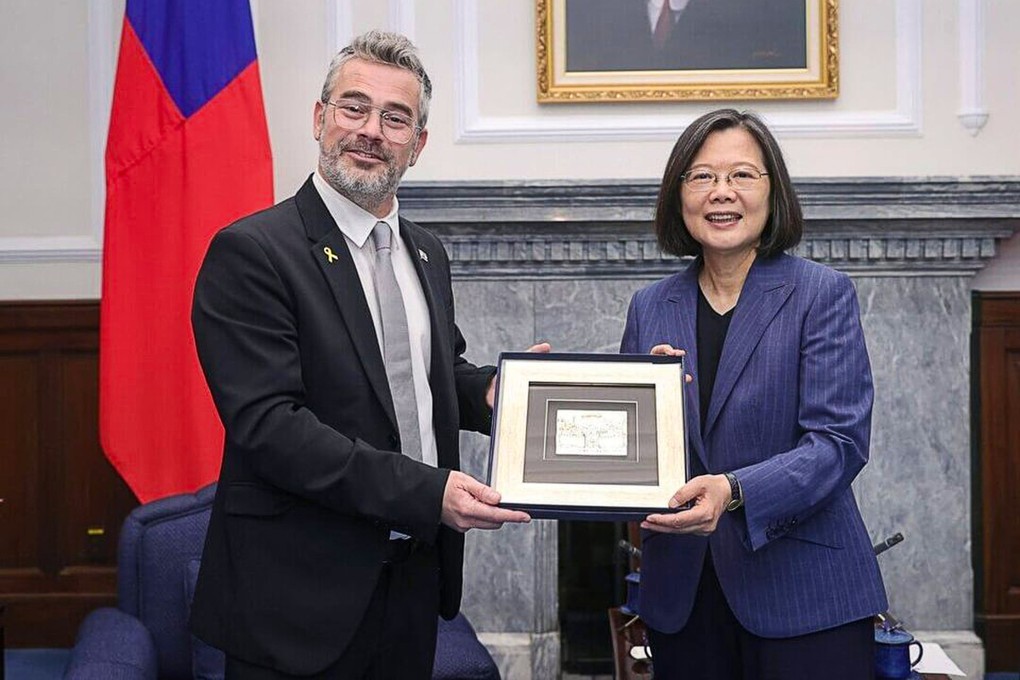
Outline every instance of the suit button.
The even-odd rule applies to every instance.
[[[398,436],[394,435],[390,435],[388,440],[391,447],[397,448],[399,444],[399,440]]]

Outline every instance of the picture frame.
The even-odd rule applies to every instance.
[[[501,507],[525,510],[535,518],[622,521],[638,520],[652,513],[671,512],[667,502],[688,477],[683,357],[641,355],[502,353],[499,358],[489,460],[488,484],[501,494]]]
[[[539,103],[623,102],[689,100],[834,99],[839,93],[838,0],[678,0],[681,11],[671,10],[655,18],[654,5],[643,0],[536,0],[537,96]],[[669,27],[664,36],[657,32],[661,26]],[[669,0],[660,6],[671,7]]]

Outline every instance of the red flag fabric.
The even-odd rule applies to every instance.
[[[141,502],[197,489],[218,477],[224,434],[197,359],[190,323],[190,308],[195,278],[211,236],[224,225],[273,203],[272,163],[248,0],[219,0],[205,4],[183,0],[127,0],[106,153],[106,204],[100,334],[100,437],[104,452]]]

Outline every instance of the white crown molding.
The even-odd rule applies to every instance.
[[[479,0],[455,0],[455,88],[457,103],[455,114],[455,140],[459,143],[486,143],[558,141],[632,141],[673,139],[675,131],[691,123],[696,115],[556,115],[492,116],[482,114],[479,103],[480,61],[478,30]],[[768,115],[769,125],[777,134],[794,137],[916,136],[921,133],[922,110],[921,48],[922,44],[922,0],[896,0],[896,105],[893,109],[807,113],[785,112]]]
[[[405,36],[413,42],[415,42],[415,38],[416,20],[414,0],[389,0],[389,14],[390,30]]]
[[[961,123],[971,134],[976,136],[985,124],[989,115],[984,100],[983,52],[985,41],[984,18],[984,0],[959,0],[959,37],[960,83],[961,102],[958,117]]]
[[[102,257],[102,243],[94,236],[69,236],[35,237],[0,237],[0,264],[40,263],[100,262]]]

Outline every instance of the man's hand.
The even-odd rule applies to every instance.
[[[530,516],[523,512],[494,507],[500,502],[500,494],[490,487],[459,471],[451,471],[445,487],[441,519],[442,523],[462,533],[472,528],[489,529],[499,529],[505,522],[524,523],[530,522]]]
[[[653,347],[652,348],[649,353],[653,355],[670,356],[677,356],[682,357],[686,355],[685,350],[673,348],[670,344],[660,344]],[[689,384],[694,380],[690,373],[685,374],[685,383]]]
[[[667,514],[650,514],[641,524],[642,528],[665,533],[692,534],[706,536],[713,533],[731,498],[730,484],[724,475],[702,475],[692,479],[678,490],[669,501],[669,507],[675,508],[694,500],[694,505],[688,510]]]
[[[490,381],[486,396],[486,402],[489,408],[493,408],[495,395],[496,382],[495,377]],[[545,353],[549,353],[551,350],[551,344],[543,342],[532,346],[527,350],[528,352]]]

